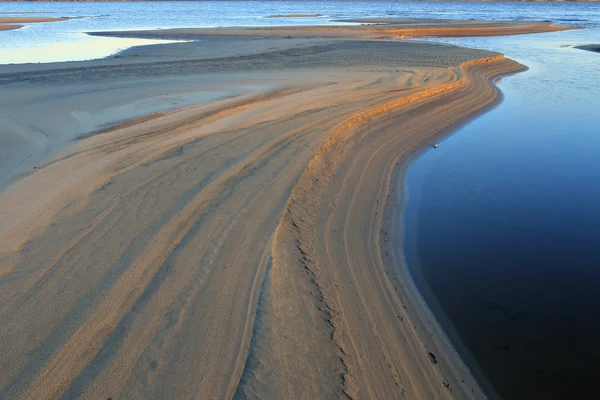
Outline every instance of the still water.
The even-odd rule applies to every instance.
[[[597,384],[600,378],[600,126],[600,54],[564,47],[574,43],[600,43],[599,30],[587,30],[512,37],[444,40],[457,44],[500,51],[530,67],[529,71],[504,79],[499,85],[505,96],[504,101],[496,108],[460,129],[441,143],[439,149],[427,151],[411,164],[406,179],[408,194],[406,255],[408,263],[419,287],[468,363],[479,366],[491,389],[505,399],[597,399]]]

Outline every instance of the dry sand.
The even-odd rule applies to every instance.
[[[205,41],[131,50],[117,59],[78,63],[0,67],[3,112],[0,121],[14,153],[30,156],[1,166],[8,175],[18,173],[30,158],[37,167],[0,191],[0,399],[109,398],[256,398],[265,399],[365,398],[476,399],[486,397],[437,324],[411,282],[400,250],[403,232],[399,224],[404,195],[398,179],[411,154],[457,122],[497,100],[498,92],[490,80],[524,68],[499,54],[442,44],[392,41],[298,39],[209,39]],[[148,114],[85,138],[40,163],[41,147],[61,148],[73,135],[120,119],[204,100],[201,104]]]

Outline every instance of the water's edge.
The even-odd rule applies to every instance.
[[[418,304],[422,312],[427,318],[429,327],[439,339],[446,343],[449,350],[467,367],[486,396],[496,399],[500,397],[464,344],[450,320],[443,313],[422,275],[418,261],[410,249],[414,244],[415,235],[407,234],[417,227],[411,220],[411,216],[406,212],[409,199],[407,180],[410,168],[419,158],[429,151],[433,151],[431,144],[427,143],[422,143],[403,159],[393,178],[394,195],[389,203],[399,202],[401,208],[391,215],[389,222],[389,230],[393,235],[392,242],[396,244],[395,251],[401,273],[405,278],[405,283],[410,285],[409,292],[411,291],[416,295]],[[489,104],[464,117],[445,130],[432,137],[433,141],[441,142],[453,135],[458,134],[462,128],[484,114],[490,112],[504,101],[504,94],[497,84],[506,77],[527,71],[528,67],[524,65],[522,70],[517,72],[502,74],[489,80],[497,92],[497,98]]]

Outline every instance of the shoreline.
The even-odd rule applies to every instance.
[[[429,323],[438,334],[443,337],[450,349],[459,358],[461,363],[471,371],[484,394],[490,398],[501,398],[487,378],[478,367],[469,350],[465,348],[461,338],[444,314],[432,293],[425,287],[427,293],[423,293],[419,286],[426,284],[423,277],[416,277],[414,272],[418,272],[420,266],[416,265],[410,266],[403,252],[408,244],[404,233],[410,226],[407,220],[406,210],[408,193],[406,186],[407,175],[412,163],[428,151],[432,151],[432,146],[429,140],[420,146],[414,148],[401,162],[402,163],[393,175],[392,182],[395,182],[390,193],[394,200],[390,200],[389,204],[395,202],[401,204],[400,211],[396,212],[403,218],[391,218],[386,226],[386,231],[393,232],[396,237],[395,243],[405,243],[394,248],[403,250],[395,255],[400,261],[398,266],[408,278],[417,296],[424,314],[429,316]],[[498,88],[497,83],[504,78],[527,71],[528,67],[521,64],[521,69],[492,76],[488,80],[497,92],[495,98],[472,113],[458,120],[449,127],[430,138],[441,144],[448,138],[453,135],[465,125],[482,115],[490,111],[501,103],[504,97],[503,92]]]
[[[452,394],[452,398],[482,398],[486,397],[478,386],[477,380],[473,379],[469,371],[478,372],[466,367],[462,358],[444,332],[414,283],[413,279],[403,259],[401,242],[403,242],[403,218],[398,218],[405,204],[403,199],[404,193],[402,179],[411,161],[424,146],[430,147],[427,141],[452,133],[448,131],[457,129],[456,124],[461,124],[472,118],[473,114],[464,114],[459,117],[446,116],[454,120],[449,126],[440,128],[438,132],[430,133],[411,145],[398,157],[387,159],[389,163],[384,167],[385,173],[380,169],[367,174],[361,171],[360,175],[365,175],[364,180],[377,180],[378,172],[392,179],[382,179],[377,183],[382,185],[379,196],[373,198],[372,204],[378,204],[377,211],[371,217],[380,223],[371,222],[371,232],[379,232],[375,241],[381,254],[370,261],[372,266],[379,262],[379,271],[370,271],[379,277],[387,275],[390,279],[379,288],[400,294],[400,307],[395,309],[399,319],[409,321],[414,325],[414,332],[405,331],[403,336],[405,341],[413,335],[413,349],[423,346],[426,350],[415,363],[419,364],[430,362],[442,371],[441,385]],[[334,337],[339,336],[338,342],[340,358],[351,358],[352,350],[361,351],[353,347],[352,340],[348,341],[349,332],[339,332],[339,325],[345,325],[339,307],[336,303],[345,301],[339,291],[343,279],[339,277],[334,289],[327,277],[328,273],[318,267],[324,256],[319,253],[317,244],[310,244],[310,238],[305,237],[314,227],[303,226],[310,220],[303,208],[298,209],[297,203],[303,205],[303,198],[322,198],[318,190],[332,190],[328,187],[322,187],[328,184],[326,176],[330,174],[337,180],[349,179],[347,177],[337,178],[338,174],[349,174],[341,168],[331,168],[331,162],[325,162],[329,167],[324,171],[315,165],[323,163],[319,158],[330,158],[329,149],[343,146],[330,138],[327,144],[312,161],[295,189],[288,207],[288,211],[277,231],[288,228],[288,232],[277,234],[283,236],[288,235],[295,239],[287,238],[286,242],[298,243],[305,268],[311,271],[311,275],[325,309],[329,310],[332,328]],[[471,103],[471,111],[482,112],[499,101],[499,91],[492,82],[501,77],[521,71],[523,67],[515,63],[511,67],[499,68],[483,74],[492,91],[483,102]],[[368,251],[350,251],[360,246],[360,241],[345,245],[347,250],[346,261],[349,265],[354,257],[359,258]],[[378,398],[385,394],[376,382],[376,377],[372,376],[367,382],[362,382],[362,385],[373,385],[369,391],[374,390]],[[360,397],[360,390],[365,390],[365,386],[357,385],[360,389],[354,387],[346,388],[343,392],[352,398]],[[335,226],[330,220],[335,219],[335,210],[328,208],[329,217],[324,220],[326,227]],[[380,291],[370,290],[369,304],[375,302],[377,296],[386,297]],[[439,97],[451,96],[454,90],[464,89],[459,84],[456,88],[452,87],[447,91],[439,93]],[[441,398],[444,392],[431,392],[427,395],[420,394],[424,398]],[[356,365],[356,360],[343,360],[344,366]],[[364,187],[352,185],[352,190],[363,191]],[[414,376],[423,378],[424,370],[419,370]],[[418,103],[413,106],[427,105],[428,100]],[[323,232],[324,237],[319,239],[327,242],[328,234]],[[360,224],[353,220],[351,225],[359,228]],[[308,186],[308,193],[298,195],[302,191]],[[290,284],[290,277],[286,275],[285,284]],[[344,198],[344,192],[336,192],[340,198]],[[357,373],[347,369],[345,373],[352,375]],[[484,384],[485,390],[489,393],[492,389]],[[295,244],[286,251],[293,253]],[[322,182],[315,190],[315,182]],[[411,355],[418,358],[418,350]],[[346,217],[350,217],[351,211],[346,211]],[[289,230],[290,223],[297,228]],[[370,186],[370,182],[364,182],[363,186]],[[377,338],[371,338],[373,342],[377,343]],[[290,375],[295,375],[293,371],[287,371]],[[355,213],[355,219],[361,217]],[[347,274],[351,276],[359,271]],[[362,241],[369,240],[362,236]],[[302,182],[302,179],[313,182]],[[345,265],[341,261],[338,266]],[[276,320],[282,319],[280,314]],[[277,237],[276,240],[285,241]],[[352,308],[354,312],[361,312]],[[277,370],[281,372],[281,365]],[[483,377],[479,374],[478,380]],[[425,390],[433,388],[420,388]],[[385,217],[377,217],[378,214]],[[279,258],[275,257],[275,263]],[[471,363],[470,368],[475,367]],[[491,63],[500,62],[496,60]]]
[[[263,85],[198,104],[152,114],[79,140],[0,192],[0,205],[8,211],[1,218],[0,277],[5,285],[2,311],[13,332],[0,331],[0,336],[15,346],[6,354],[12,365],[0,378],[11,384],[0,395],[10,397],[85,393],[88,397],[167,393],[183,396],[195,390],[214,397],[244,393],[279,395],[294,392],[361,397],[486,398],[420,295],[402,259],[397,213],[404,203],[397,178],[424,144],[498,100],[499,92],[490,79],[521,70],[521,65],[495,53],[431,43],[370,41],[307,41],[273,51],[273,43],[263,38],[252,42],[259,50],[248,53],[248,42],[240,41],[241,53],[198,61],[157,60],[148,56],[155,50],[139,50],[140,58],[82,63],[63,71],[41,66],[38,72],[2,74],[1,79],[15,78],[14,85],[61,84],[61,75],[88,81],[114,75],[126,81],[141,68],[154,86],[153,75],[175,74],[179,83],[192,73],[221,78],[220,86],[242,73],[250,83]],[[201,49],[215,44],[190,43],[176,49]],[[259,370],[245,362],[252,357],[261,362]],[[273,63],[284,72],[260,71]],[[25,321],[20,315],[26,312],[39,318]],[[138,383],[149,379],[154,385],[142,388]],[[258,303],[263,304],[259,321],[255,317]],[[35,337],[20,337],[19,332],[28,332]],[[200,380],[201,386],[183,384]],[[54,84],[43,77],[53,74]]]

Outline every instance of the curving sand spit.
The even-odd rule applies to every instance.
[[[64,17],[0,17],[0,31],[5,30],[12,30],[21,28],[25,25],[22,24],[34,23],[47,22],[55,22],[68,20],[74,18]]]
[[[179,109],[151,114],[78,141],[3,190],[0,202],[0,398],[272,398],[484,398],[482,391],[447,341],[413,288],[398,250],[402,237],[392,213],[402,207],[402,194],[393,182],[410,153],[456,122],[496,100],[498,93],[489,79],[523,68],[498,54],[439,44],[369,41],[337,41],[270,53],[197,61],[189,67],[213,78],[253,74],[253,82],[267,81],[279,73],[278,88],[243,93]],[[176,71],[182,63],[123,63],[64,70],[72,83],[125,79],[132,74]],[[61,70],[2,74],[3,85],[20,87],[61,84]],[[108,86],[105,93],[93,92],[90,96],[112,96]]]
[[[549,22],[525,21],[454,20],[444,19],[435,19],[365,18],[364,19],[342,20],[336,22],[351,22],[359,25],[286,26],[259,27],[209,28],[180,28],[157,30],[127,31],[91,32],[92,35],[126,37],[191,39],[213,37],[227,37],[262,38],[275,37],[288,39],[293,38],[328,38],[395,39],[413,37],[451,37],[474,36],[495,36],[558,31],[577,28],[556,25]]]
[[[0,91],[11,98],[0,117],[3,145],[1,169],[6,177],[33,161],[35,168],[3,188],[0,197],[0,399],[56,399],[242,398],[273,399],[358,398],[479,399],[486,397],[414,288],[401,253],[403,196],[401,178],[408,159],[446,130],[499,98],[493,80],[524,67],[495,53],[442,44],[395,41],[314,39],[208,39],[203,41],[133,49],[114,59],[75,63],[0,67]],[[76,134],[104,126],[100,131],[64,146]],[[45,147],[62,150],[39,162]]]

